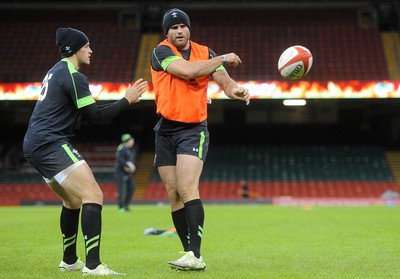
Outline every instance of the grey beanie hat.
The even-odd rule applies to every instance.
[[[90,41],[89,40],[88,38],[83,32],[76,29],[70,27],[66,28],[64,28],[60,27],[56,32],[56,43],[58,47],[61,54],[62,58],[69,57],[71,56],[79,50]]]
[[[183,11],[177,8],[172,8],[165,13],[163,19],[163,26],[164,34],[167,34],[170,27],[176,24],[183,23],[190,29],[190,20],[188,15]]]

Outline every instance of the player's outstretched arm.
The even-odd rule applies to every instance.
[[[211,59],[206,60],[188,61],[184,59],[178,59],[170,63],[167,68],[167,72],[183,79],[189,80],[200,77],[204,76],[209,75],[215,71],[221,65],[225,64],[231,67],[237,67],[241,62],[240,58],[234,53],[229,53],[223,55],[217,56]]]
[[[129,85],[125,93],[125,97],[119,100],[109,104],[98,106],[96,102],[94,102],[79,109],[80,110],[85,120],[91,123],[96,124],[108,124],[110,120],[117,116],[122,110],[128,107],[132,104],[140,101],[139,99],[143,93],[147,90],[147,82],[140,78],[133,85]]]
[[[247,89],[243,87],[239,87],[236,82],[232,79],[226,71],[227,70],[222,70],[218,71],[213,74],[213,78],[222,89],[227,96],[231,98],[241,100],[246,102],[246,105],[249,105],[250,101],[250,94]]]

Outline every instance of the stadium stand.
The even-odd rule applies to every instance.
[[[44,182],[33,182],[19,183],[15,182],[11,183],[0,183],[0,206],[30,205],[61,204],[60,200],[50,189]],[[99,185],[103,192],[104,198],[104,203],[114,203],[116,199],[116,184],[109,182],[100,182]]]
[[[59,203],[58,197],[47,187],[42,178],[34,169],[24,162],[21,171],[5,172],[0,173],[0,205],[41,204],[46,204]],[[117,191],[113,171],[115,160],[115,156],[116,142],[104,140],[96,141],[92,140],[90,143],[86,142],[78,142],[75,145],[92,169],[95,177],[103,191],[105,203],[115,203]],[[152,152],[138,154],[137,172],[134,176],[136,187],[134,200],[142,200],[148,182],[153,170],[152,163],[154,155]]]
[[[400,37],[398,32],[392,32],[381,32],[381,36],[385,54],[389,76],[391,80],[399,80],[400,78],[400,59],[399,55],[400,51]]]
[[[242,199],[240,192],[244,180],[253,194],[250,199],[262,200],[285,196],[300,198],[304,197],[325,198],[378,198],[387,190],[399,192],[397,184],[400,158],[399,154],[391,152],[386,153],[382,147],[377,145],[289,145],[274,145],[216,145],[211,147],[201,179],[201,195],[204,200],[235,200]],[[58,199],[45,185],[40,176],[35,172],[29,173],[1,174],[0,179],[0,205],[11,205],[40,202],[45,203],[54,202]],[[109,142],[100,141],[89,144],[81,143],[77,145],[92,168],[96,171],[95,176],[104,192],[104,199],[107,204],[115,202],[116,188],[112,172],[112,168],[114,160],[114,146]],[[158,201],[167,199],[165,188],[161,182],[156,169],[152,167],[153,152],[146,152],[140,155],[138,165],[138,172],[134,178],[137,183],[137,191],[133,200],[145,202]]]
[[[387,51],[397,34],[382,37],[378,27],[374,25],[364,27],[357,25],[357,9],[352,8],[340,9],[302,9],[301,13],[286,9],[254,10],[237,9],[223,14],[220,10],[200,9],[188,10],[192,23],[192,39],[209,46],[218,54],[233,51],[239,54],[244,63],[239,67],[228,71],[235,80],[283,80],[276,69],[279,54],[290,45],[300,44],[306,46],[314,53],[314,63],[311,74],[306,76],[305,80],[327,81],[332,80],[344,81],[351,80],[385,80],[397,75],[388,72],[388,65],[398,53],[398,49],[389,55]],[[333,198],[347,197],[378,198],[386,190],[399,191],[395,174],[392,156],[385,157],[385,150],[379,145],[333,145],[315,144],[294,146],[290,145],[252,145],[248,142],[244,145],[212,145],[201,179],[201,196],[206,200],[231,200],[242,199],[239,192],[245,180],[253,193],[251,199],[266,199],[279,196]],[[14,10],[1,13],[0,36],[7,44],[0,44],[0,58],[3,63],[0,69],[0,82],[10,82],[41,81],[45,72],[60,58],[56,48],[54,36],[58,26],[69,26],[84,30],[89,37],[94,52],[92,65],[83,71],[91,81],[129,82],[135,77],[150,74],[142,69],[149,61],[148,47],[164,34],[143,34],[141,30],[118,25],[118,14],[115,10],[75,11],[72,18],[70,12],[56,11],[35,11]],[[37,174],[24,172],[11,174],[1,173],[0,178],[0,205],[14,205],[39,202],[49,203],[59,201]],[[95,175],[103,191],[106,204],[115,202],[116,187],[112,177],[115,144],[108,142],[89,141],[80,143],[78,149],[96,171]],[[140,158],[138,170],[142,169],[135,201],[150,201],[167,200],[166,192],[155,169],[151,166],[153,153],[146,153]]]
[[[192,39],[201,43],[212,47],[215,52],[220,53],[231,51],[237,52],[244,62],[239,68],[229,70],[231,75],[236,80],[282,80],[277,70],[277,61],[282,51],[292,45],[298,44],[306,46],[312,51],[315,61],[311,75],[306,76],[304,80],[383,80],[389,78],[380,32],[375,25],[364,29],[357,24],[357,9],[310,9],[299,12],[287,10],[234,10],[226,13],[226,17],[218,11],[200,10],[190,10],[192,25]],[[142,32],[134,28],[121,28],[118,23],[118,13],[114,11],[102,11],[91,12],[76,11],[72,20],[67,12],[33,12],[15,11],[3,14],[3,21],[9,22],[0,26],[0,35],[8,43],[0,46],[0,57],[7,67],[2,67],[0,74],[2,81],[41,81],[44,73],[59,57],[54,41],[55,30],[61,26],[71,26],[85,31],[91,40],[94,52],[92,66],[84,71],[92,82],[99,81],[128,82],[136,76],[134,67],[136,60],[141,65],[148,65],[140,61],[148,61],[149,52],[140,50]],[[138,68],[136,77],[144,70]],[[144,33],[144,41],[149,35]],[[144,57],[137,57],[141,53]],[[6,51],[11,48],[12,52]]]
[[[112,172],[115,160],[115,152],[117,144],[110,141],[93,141],[89,142],[79,142],[75,145],[76,147],[94,171],[98,173],[103,173]]]
[[[54,193],[47,187],[39,173],[30,166],[26,161],[22,161],[17,167],[3,166],[2,170],[0,173],[0,205],[17,205],[25,203],[38,204],[58,201],[58,199]],[[84,143],[77,144],[83,149],[83,154],[87,154],[87,162],[94,165],[99,171],[112,168],[113,161],[105,161],[105,159],[109,160],[109,150],[105,142],[93,142],[96,146]],[[112,180],[112,176],[107,172],[96,172],[95,176],[98,180],[104,182],[106,186],[108,182]],[[99,149],[102,150],[97,154],[94,152]],[[115,196],[113,193],[111,197]],[[108,190],[107,186],[104,187]]]
[[[296,197],[343,198],[378,198],[387,190],[399,191],[383,149],[379,146],[319,145],[285,145],[263,146],[215,146],[211,148],[201,179],[201,196],[205,199],[240,199],[240,188],[245,180],[257,199],[263,199],[284,196]],[[164,188],[155,170],[150,184],[144,196],[147,199],[166,199],[166,194]]]
[[[217,11],[192,11],[191,15],[193,39],[201,43],[212,47],[214,51],[220,54],[230,51],[237,52],[244,64],[229,71],[232,77],[237,80],[282,80],[277,70],[277,62],[280,55],[286,48],[292,45],[303,45],[310,49],[314,57],[314,63],[311,75],[306,76],[304,80],[316,80],[320,81],[335,80],[373,80],[388,79],[388,74],[379,30],[377,27],[361,28],[357,23],[357,9],[328,9],[288,10],[251,10],[231,11],[225,16]]]
[[[84,31],[89,37],[93,53],[91,66],[82,72],[89,77],[90,82],[102,81],[107,82],[128,82],[132,81],[137,50],[140,42],[140,34],[138,30],[121,28],[118,24],[118,13],[111,11],[98,11],[94,12],[78,11],[73,11],[74,15],[71,19],[71,14],[60,11],[10,11],[2,14],[2,24],[0,24],[0,36],[7,44],[0,44],[0,58],[4,64],[0,71],[0,82],[41,82],[47,70],[61,58],[55,43],[55,32],[60,27],[73,27]]]

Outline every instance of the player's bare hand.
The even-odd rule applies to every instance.
[[[127,90],[126,88],[125,96],[124,96],[129,102],[129,104],[140,102],[139,98],[141,97],[143,93],[147,91],[148,87],[148,82],[141,78],[136,81],[135,82],[133,85],[129,84]]]
[[[249,105],[250,101],[250,92],[249,94],[248,89],[241,87],[235,87],[237,88],[233,88],[232,93],[233,98],[241,100],[246,102],[246,105]]]
[[[234,53],[228,53],[230,54],[225,54],[226,60],[225,64],[226,64],[231,67],[236,67],[242,62],[239,56]]]

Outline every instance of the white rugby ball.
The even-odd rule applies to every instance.
[[[288,48],[282,53],[278,61],[278,69],[281,75],[285,78],[292,80],[297,80],[303,77],[308,73],[312,66],[313,62],[313,58],[312,54],[309,49],[304,46],[296,45]]]
[[[136,167],[132,162],[128,161],[128,163],[127,161],[124,167],[124,170],[129,173],[134,173],[136,171]]]

